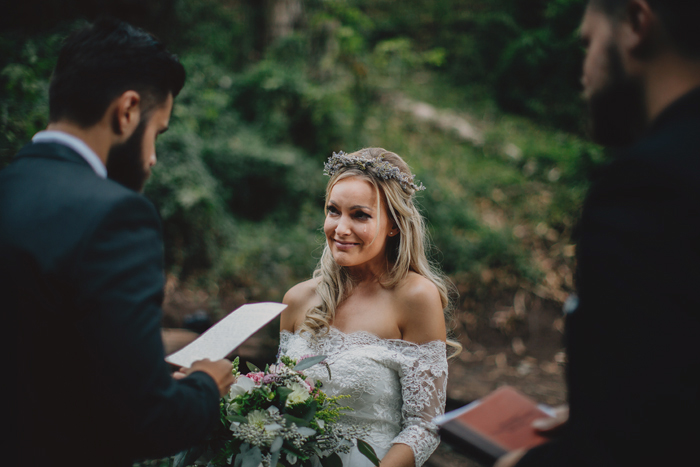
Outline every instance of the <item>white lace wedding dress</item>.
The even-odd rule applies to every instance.
[[[395,339],[383,339],[364,331],[347,334],[331,327],[329,332],[313,340],[308,335],[281,331],[280,353],[293,358],[310,355],[326,355],[331,369],[331,380],[324,365],[316,365],[304,371],[310,378],[323,381],[323,390],[330,395],[350,395],[341,403],[354,409],[343,418],[349,423],[367,427],[369,431],[366,441],[371,444],[381,459],[394,443],[404,443],[412,449],[417,467],[421,466],[428,459],[439,443],[437,428],[432,422],[433,417],[444,413],[447,375],[446,346],[444,342],[436,341],[418,345],[407,341]],[[355,449],[342,457],[344,467],[372,467],[372,463]]]

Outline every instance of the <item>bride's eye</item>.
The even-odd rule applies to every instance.
[[[338,210],[332,205],[328,205],[330,206],[327,206],[327,212],[330,214],[338,214]]]
[[[354,215],[355,218],[360,219],[371,219],[371,216],[368,214],[362,211],[357,211]]]

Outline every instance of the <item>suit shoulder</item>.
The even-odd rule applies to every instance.
[[[636,166],[636,170],[645,171],[662,183],[667,181],[673,184],[682,183],[691,183],[696,184],[700,179],[700,134],[697,130],[700,121],[700,117],[679,122],[675,125],[671,125],[642,139],[629,150],[627,156],[621,162],[624,167]]]

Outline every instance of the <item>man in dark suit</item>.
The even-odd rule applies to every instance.
[[[580,31],[587,52],[583,69],[584,93],[590,105],[594,138],[602,144],[621,147],[618,155],[598,176],[586,199],[579,228],[577,288],[579,298],[569,301],[566,311],[567,376],[570,416],[561,436],[528,452],[515,452],[499,460],[499,466],[615,466],[697,465],[695,445],[700,438],[700,354],[697,343],[700,332],[700,88],[700,2],[684,0],[590,0]]]
[[[72,35],[63,46],[49,87],[50,121],[47,130],[39,133],[0,174],[0,292],[6,349],[5,383],[13,385],[16,393],[4,401],[12,416],[6,424],[17,439],[8,449],[19,458],[12,465],[35,466],[129,466],[135,459],[169,455],[204,439],[219,421],[219,400],[233,381],[228,360],[198,362],[171,377],[165,361],[160,326],[163,285],[162,244],[159,218],[152,204],[139,193],[155,161],[155,137],[167,129],[173,101],[185,82],[184,67],[152,36],[124,23],[103,20]]]

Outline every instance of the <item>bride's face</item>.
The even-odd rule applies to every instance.
[[[330,250],[335,260],[339,265],[347,267],[369,265],[376,262],[378,266],[384,264],[387,237],[395,235],[397,229],[393,229],[383,199],[380,212],[376,189],[371,183],[358,177],[350,177],[337,182],[331,191],[327,206],[327,215],[324,224],[324,230]]]

